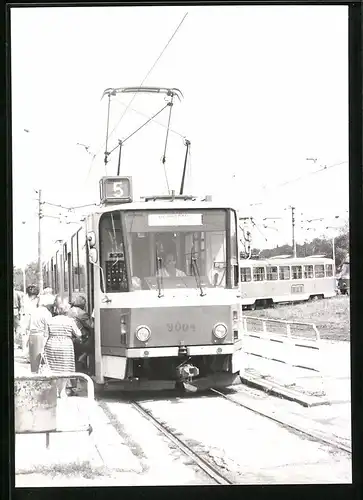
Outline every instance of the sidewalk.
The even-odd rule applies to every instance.
[[[16,486],[24,486],[36,482],[40,487],[49,483],[49,477],[64,478],[64,482],[81,482],[85,477],[94,480],[101,476],[108,476],[110,480],[121,473],[140,473],[142,469],[140,463],[108,419],[97,401],[89,402],[88,397],[71,397],[64,399],[57,399],[57,428],[64,432],[49,433],[49,449],[46,448],[46,433],[17,434],[15,441],[15,460]],[[14,377],[30,374],[30,367],[21,352],[15,352]],[[85,429],[91,424],[93,431],[90,435],[85,431],[67,432],[81,427]]]

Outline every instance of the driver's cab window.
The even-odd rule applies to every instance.
[[[126,225],[128,252],[132,277],[133,289],[156,289],[158,285],[158,279],[163,278],[163,288],[195,288],[200,280],[202,287],[226,287],[226,212],[223,210],[186,211],[162,213],[150,211],[143,211],[127,212],[126,217]]]
[[[207,233],[206,241],[207,245],[207,251],[206,266],[209,279],[214,287],[225,287],[226,283],[226,259],[225,236],[225,232],[219,232]]]
[[[103,214],[100,221],[100,256],[101,266],[103,270],[102,277],[105,281],[105,293],[118,292],[128,292],[128,282],[126,260],[126,255],[124,250],[123,231],[122,232],[121,216],[119,211],[117,211]]]

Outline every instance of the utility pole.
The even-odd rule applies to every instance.
[[[332,249],[333,267],[333,273],[335,277],[336,271],[336,266],[335,261],[336,257],[335,252],[335,235],[333,235],[332,238]],[[326,229],[337,229],[337,227],[331,226],[327,226]]]
[[[27,266],[25,263],[22,268],[23,276],[23,289],[24,295],[26,292],[26,272]],[[22,223],[23,225],[27,222],[23,221]],[[23,233],[24,235],[24,232]],[[25,238],[24,239],[25,241]]]
[[[41,219],[43,218],[42,207],[42,192],[40,188],[37,192],[38,194],[38,271],[38,281],[39,293],[42,293],[43,289],[43,282],[42,261],[42,251],[41,242],[42,244],[41,235]]]
[[[23,272],[23,290],[25,294],[26,291],[26,266],[25,264],[22,270]]]
[[[295,228],[295,212],[296,208],[293,206],[289,206],[289,209],[291,209],[292,221],[292,239],[293,255],[295,259],[297,254],[296,249]]]

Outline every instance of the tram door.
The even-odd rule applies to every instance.
[[[92,315],[94,307],[94,266],[89,262],[88,255],[87,256],[87,307],[89,315]]]
[[[68,279],[68,297],[69,301],[71,301],[72,295],[72,287],[73,283],[72,276],[72,258],[71,253],[70,251],[67,255],[67,261],[68,273],[67,271]]]
[[[94,267],[89,261],[88,254],[87,250],[87,307],[88,313],[91,317],[94,310]],[[91,339],[89,343],[90,351],[88,358],[88,366],[91,374],[95,375],[95,360],[94,356],[95,350],[94,345],[95,333],[94,329],[93,339]]]

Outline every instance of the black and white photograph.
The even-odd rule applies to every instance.
[[[349,142],[348,5],[298,5],[58,6],[10,7],[11,69],[11,141],[13,252],[15,488],[51,487],[352,484],[350,310]]]

